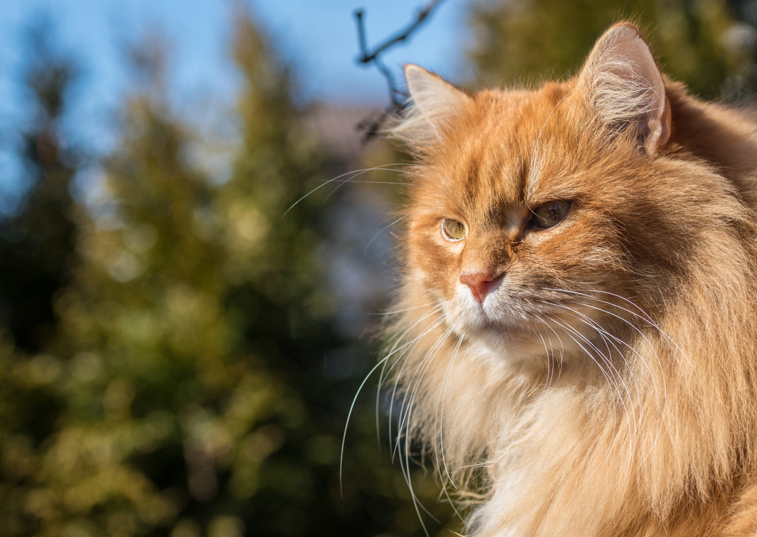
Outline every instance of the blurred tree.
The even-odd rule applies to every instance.
[[[53,307],[54,300],[71,281],[71,268],[77,260],[75,246],[78,219],[82,216],[72,198],[70,187],[82,159],[81,153],[67,143],[63,126],[72,87],[76,81],[78,69],[73,57],[61,52],[49,19],[39,18],[29,26],[23,40],[24,60],[21,78],[30,118],[20,131],[18,151],[23,173],[18,182],[18,203],[5,207],[8,211],[0,221],[0,534],[20,535],[34,533],[36,525],[24,514],[35,498],[34,472],[40,462],[38,456],[65,407],[65,400],[57,384],[62,370],[62,362],[43,352],[56,336],[59,326]]]
[[[515,0],[511,1],[479,1],[473,5],[472,21],[477,41],[471,53],[484,83],[491,84],[533,84],[548,78],[564,78],[576,72],[597,39],[611,24],[626,19],[634,20],[645,30],[664,72],[673,78],[685,82],[692,91],[709,98],[720,96],[727,79],[743,70],[743,58],[724,37],[734,23],[724,0],[707,0],[696,2],[685,0],[660,1],[654,0],[582,0],[578,2],[563,2],[559,0]]]
[[[392,467],[389,455],[376,449],[374,412],[371,404],[360,405],[352,425],[355,431],[345,452],[343,488],[338,479],[339,450],[346,417],[356,386],[374,362],[373,354],[343,338],[334,324],[335,304],[318,255],[335,211],[324,204],[327,191],[313,190],[344,170],[326,167],[326,156],[304,132],[302,110],[294,104],[290,71],[268,44],[247,13],[237,13],[233,54],[243,82],[237,106],[240,141],[227,186],[221,190],[219,201],[229,219],[227,242],[236,245],[228,268],[230,285],[226,311],[237,312],[244,336],[243,347],[277,373],[297,397],[291,408],[274,417],[262,427],[282,431],[280,449],[271,454],[259,473],[255,492],[247,485],[240,492],[241,498],[249,498],[238,513],[252,535],[373,535],[387,530],[399,535],[424,534],[409,497],[409,491],[397,467]],[[430,480],[417,476],[424,499],[433,506],[437,492]],[[243,457],[238,458],[239,469],[251,463]]]
[[[21,135],[20,153],[24,174],[18,184],[22,191],[20,205],[11,208],[10,216],[0,222],[0,324],[6,327],[16,346],[27,353],[36,353],[50,341],[55,332],[56,320],[53,311],[53,298],[69,281],[75,253],[74,245],[76,228],[74,204],[69,190],[82,156],[66,143],[63,128],[69,93],[76,80],[77,68],[73,58],[61,52],[48,19],[40,18],[27,29],[23,47],[27,53],[22,77],[30,108],[31,119]]]
[[[243,82],[236,110],[235,148],[217,151],[171,107],[165,45],[155,38],[133,49],[130,57],[137,89],[124,103],[117,147],[103,165],[102,198],[79,223],[78,255],[71,282],[54,300],[60,326],[57,337],[32,359],[12,368],[12,349],[0,346],[0,381],[24,389],[18,401],[0,399],[0,451],[2,466],[0,535],[91,536],[169,535],[173,537],[257,535],[370,535],[389,530],[398,535],[423,535],[404,480],[387,455],[376,450],[374,414],[367,403],[358,408],[345,458],[344,499],[340,492],[338,469],[340,436],[358,379],[369,370],[372,357],[340,336],[332,319],[335,306],[317,258],[330,219],[320,191],[297,202],[308,191],[330,177],[319,149],[302,129],[301,109],[294,104],[289,73],[245,11],[236,14],[233,52]],[[46,417],[34,404],[31,389],[43,391],[64,407]],[[417,475],[416,490],[426,501],[437,496],[432,479]],[[212,176],[204,162],[223,161],[227,172]]]
[[[735,58],[737,67],[736,73],[728,79],[725,90],[726,96],[743,99],[748,102],[752,100],[754,95],[757,91],[757,4],[752,0],[726,0],[732,15],[737,22],[728,29],[723,37],[723,42]]]

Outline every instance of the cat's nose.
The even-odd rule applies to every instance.
[[[479,273],[465,274],[460,275],[460,282],[468,286],[471,290],[473,296],[479,303],[483,302],[486,296],[493,286],[496,283],[502,278],[502,274],[497,274],[490,272],[477,272]]]

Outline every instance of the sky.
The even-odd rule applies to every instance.
[[[69,126],[67,138],[97,154],[106,154],[116,141],[115,118],[130,84],[124,60],[124,47],[157,30],[170,45],[170,88],[173,102],[198,124],[204,123],[203,113],[211,115],[232,104],[238,78],[228,56],[233,11],[239,1],[248,7],[281,54],[295,67],[296,94],[303,103],[313,102],[348,108],[362,107],[382,108],[389,102],[386,81],[375,68],[356,65],[358,49],[354,10],[364,8],[369,47],[407,26],[427,0],[0,0],[0,192],[11,196],[18,188],[18,177],[24,176],[9,142],[26,116],[19,80],[24,58],[23,36],[31,21],[42,15],[51,20],[56,42],[79,61],[83,72],[70,107],[77,124]],[[424,26],[407,42],[392,49],[383,59],[399,76],[403,63],[417,63],[454,81],[473,77],[465,68],[464,54],[466,43],[465,21],[469,0],[444,0]]]
[[[190,100],[208,95],[233,96],[235,76],[227,55],[234,0],[3,0],[0,9],[0,120],[12,116],[18,92],[14,78],[23,59],[22,38],[24,28],[34,16],[43,13],[52,19],[61,44],[83,62],[86,75],[81,89],[91,113],[116,106],[126,85],[122,56],[123,45],[154,29],[164,33],[172,47],[174,89],[178,98]],[[243,0],[287,59],[293,63],[299,75],[298,92],[303,100],[318,99],[345,106],[382,103],[386,97],[386,83],[375,69],[356,66],[357,36],[353,12],[360,7],[365,8],[369,44],[378,42],[406,25],[428,0]],[[429,22],[404,46],[399,46],[384,58],[397,72],[403,63],[417,63],[452,78],[462,74],[465,9],[468,0],[444,0]]]

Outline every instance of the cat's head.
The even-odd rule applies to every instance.
[[[691,253],[707,224],[700,221],[719,191],[728,196],[728,186],[709,176],[694,180],[699,164],[682,156],[673,135],[675,120],[665,82],[645,41],[634,26],[624,23],[611,28],[596,44],[579,76],[564,83],[549,83],[536,90],[486,90],[469,94],[417,66],[407,65],[405,73],[413,107],[394,132],[419,159],[413,174],[406,211],[407,231],[403,239],[406,259],[405,288],[440,305],[446,324],[459,336],[484,341],[490,347],[527,358],[547,347],[579,355],[602,330],[622,329],[650,315],[669,298],[691,263]]]

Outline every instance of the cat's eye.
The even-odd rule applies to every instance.
[[[442,233],[447,240],[454,241],[459,241],[465,239],[467,235],[467,230],[464,224],[456,220],[448,218],[444,218],[441,223]]]
[[[567,215],[571,205],[570,201],[564,200],[558,200],[545,203],[538,206],[532,210],[532,218],[529,224],[531,228],[538,228],[545,229],[553,227],[563,221]]]

